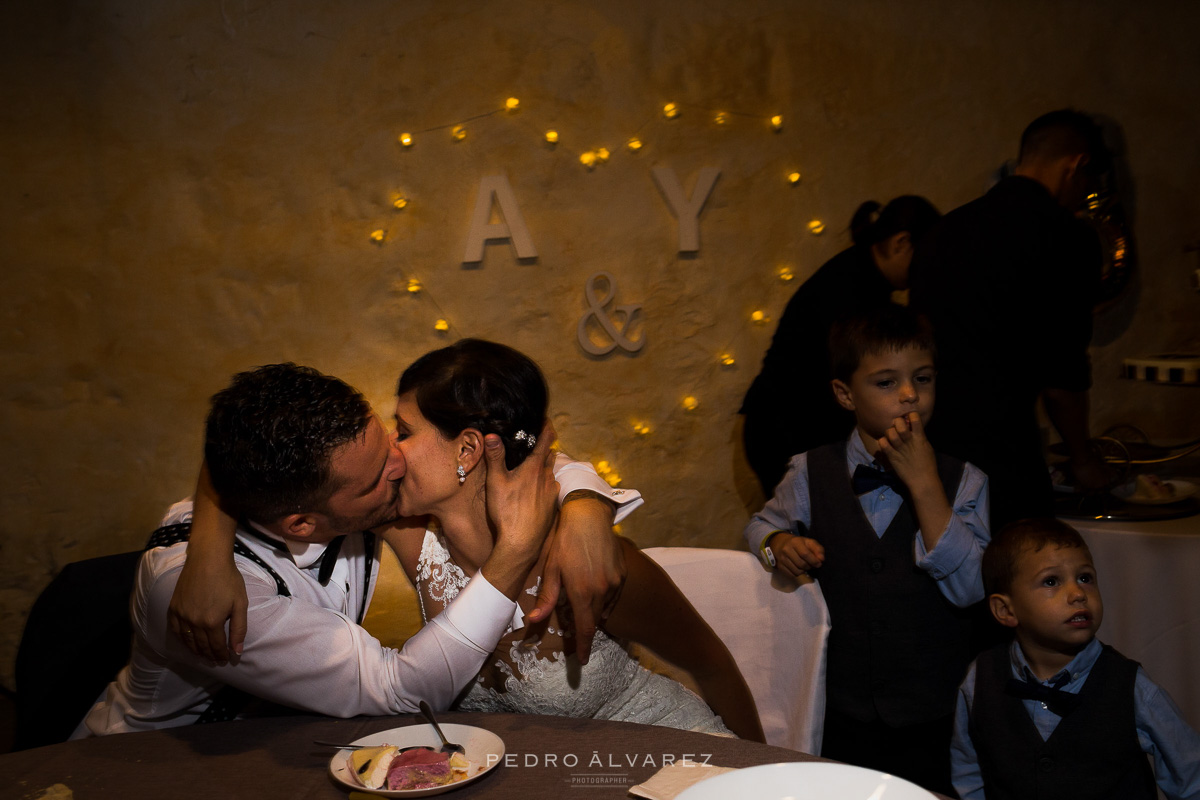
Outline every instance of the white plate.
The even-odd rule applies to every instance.
[[[1148,505],[1163,505],[1182,501],[1194,494],[1196,490],[1196,485],[1188,481],[1176,480],[1166,480],[1161,483],[1174,487],[1174,494],[1167,497],[1147,497],[1136,493],[1136,481],[1113,489],[1112,494],[1118,498],[1130,503]]]
[[[742,769],[716,776],[695,784],[677,796],[676,800],[727,800],[732,797],[741,800],[808,800],[930,800],[935,796],[908,781],[886,774],[845,764],[821,762],[772,764]]]
[[[441,794],[472,783],[498,765],[504,759],[505,749],[503,741],[494,733],[478,727],[451,723],[440,723],[448,741],[464,745],[466,758],[472,762],[471,773],[464,779],[443,785],[421,789],[401,790],[368,789],[355,779],[348,764],[350,750],[340,749],[330,761],[330,771],[334,778],[351,790],[387,797],[415,797]],[[349,744],[373,746],[394,745],[401,748],[422,745],[440,749],[441,741],[428,723],[386,730],[358,739]]]

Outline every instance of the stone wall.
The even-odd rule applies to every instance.
[[[0,581],[0,679],[11,686],[11,661],[29,604],[62,563],[138,546],[167,504],[191,491],[207,397],[239,369],[285,359],[311,364],[360,386],[385,412],[398,371],[420,353],[464,335],[498,339],[529,352],[546,368],[561,442],[576,456],[605,462],[649,501],[623,528],[638,544],[737,547],[746,517],[762,500],[739,450],[737,409],[788,297],[804,277],[847,244],[846,223],[859,201],[919,192],[946,210],[979,195],[1034,116],[1068,104],[1117,121],[1127,144],[1141,268],[1130,291],[1098,324],[1094,427],[1134,421],[1155,437],[1197,436],[1196,390],[1125,383],[1116,377],[1123,356],[1200,347],[1196,293],[1188,286],[1197,258],[1183,247],[1199,239],[1200,84],[1197,5],[1168,2],[848,2],[844,0],[445,2],[23,0],[7,8],[1,50],[0,335],[0,548],[8,568]],[[612,273],[618,305],[640,305],[642,350],[589,356],[576,339],[589,275]],[[480,179],[505,175],[538,256],[521,259],[509,242],[491,242],[481,263],[462,263]],[[672,169],[687,194],[704,167],[721,171],[699,219],[700,250],[680,254],[677,222],[651,174],[656,166]],[[602,146],[611,156],[587,170],[578,157]],[[498,111],[510,95],[521,100],[517,113]],[[665,102],[679,103],[680,117],[664,119]],[[411,149],[396,143],[401,131],[415,136]]]

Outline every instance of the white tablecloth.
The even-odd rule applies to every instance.
[[[1081,532],[1093,555],[1105,610],[1099,638],[1141,664],[1150,678],[1169,693],[1194,728],[1200,730],[1200,515],[1181,519],[1151,522],[1098,521],[1064,520]]]

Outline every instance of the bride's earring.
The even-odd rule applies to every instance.
[[[461,485],[465,483],[466,477],[466,472],[463,466],[459,464],[456,471],[458,482]]]

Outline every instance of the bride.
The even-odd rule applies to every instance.
[[[533,608],[542,562],[531,572],[510,632],[504,636],[473,684],[458,699],[456,710],[534,713],[639,722],[714,733],[729,733],[764,741],[753,699],[728,650],[659,567],[627,540],[621,540],[628,571],[625,587],[598,631],[586,666],[573,657],[571,620],[556,613],[536,624],[522,618]],[[545,421],[548,393],[543,374],[533,361],[512,348],[492,342],[466,339],[417,359],[400,377],[395,415],[398,442],[409,468],[400,486],[399,511],[410,519],[385,534],[417,590],[426,622],[439,614],[488,558],[494,541],[486,515],[483,458],[486,436],[499,435],[511,470],[529,454]],[[621,641],[636,642],[694,675],[705,701],[676,682],[645,669],[625,651]]]

